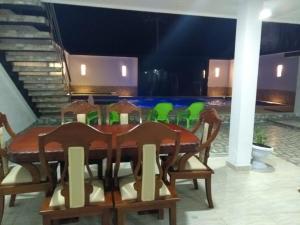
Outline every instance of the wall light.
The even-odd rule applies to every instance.
[[[217,67],[215,69],[215,76],[217,79],[220,75],[220,69],[221,68]]]
[[[272,12],[271,9],[266,8],[262,10],[261,11],[259,15],[259,19],[261,20],[264,20],[270,18],[272,16]]]
[[[206,71],[204,70],[202,71],[203,77],[204,80],[206,76]]]
[[[81,64],[81,76],[85,76],[86,74],[86,64]]]
[[[122,65],[121,70],[122,76],[125,77],[127,76],[127,66],[126,65]]]
[[[277,77],[282,77],[283,67],[283,65],[278,65],[277,68]]]

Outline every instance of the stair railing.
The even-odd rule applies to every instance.
[[[66,90],[68,95],[71,95],[71,80],[70,71],[68,65],[68,63],[64,46],[62,41],[61,34],[57,20],[57,18],[55,10],[54,5],[50,3],[44,3],[48,21],[50,29],[50,35],[51,33],[53,39],[53,43],[55,46],[59,55],[60,61],[62,65],[62,71],[64,79],[65,89]]]

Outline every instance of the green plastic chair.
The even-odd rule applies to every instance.
[[[109,123],[110,125],[115,124],[119,124],[120,122],[120,115],[119,113],[115,111],[111,111],[110,113],[109,111]]]
[[[148,120],[162,122],[169,123],[169,117],[168,119],[169,114],[173,109],[173,104],[171,103],[166,102],[163,102],[159,103],[152,109],[148,115]]]
[[[89,125],[94,125],[98,124],[98,112],[94,111],[87,113],[86,118],[88,126]]]
[[[200,120],[199,119],[199,116],[202,111],[204,111],[205,107],[205,102],[193,102],[186,110],[179,112],[178,112],[176,120],[177,124],[178,125],[180,121],[185,120],[186,122],[186,127],[189,128],[190,128],[191,122]]]

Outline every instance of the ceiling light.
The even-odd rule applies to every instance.
[[[259,17],[260,20],[264,20],[270,18],[272,16],[272,12],[271,9],[266,8],[264,9],[260,12]]]

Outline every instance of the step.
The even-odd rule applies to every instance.
[[[50,67],[46,67],[24,66],[13,66],[13,72],[58,72],[62,71],[62,68]]]
[[[54,51],[56,50],[54,46],[52,45],[52,41],[48,40],[38,40],[18,39],[0,39],[0,50],[4,50],[21,51]]]
[[[32,100],[34,102],[38,102],[42,103],[41,102],[58,103],[62,102],[66,103],[70,102],[70,97],[68,96],[52,97],[44,97],[38,96],[40,97],[33,97]]]
[[[37,6],[41,7],[43,6],[40,0],[0,0],[0,5],[18,5],[33,6]]]
[[[49,32],[41,31],[32,26],[24,25],[1,25],[0,28],[0,38],[19,38],[46,39],[50,39],[51,37],[50,33]]]
[[[66,92],[63,90],[42,90],[44,91],[36,90],[29,90],[28,94],[30,94],[28,95],[34,97],[51,96],[67,96]]]
[[[43,25],[48,25],[48,21],[45,17],[41,16],[22,15],[16,14],[12,11],[8,9],[0,9],[0,23],[22,24]]]
[[[60,109],[68,103],[69,102],[65,102],[61,103],[36,103],[36,107],[40,109],[43,108],[43,109],[47,108],[49,109],[58,108]]]
[[[19,79],[20,80],[27,84],[36,84],[41,83],[39,84],[46,83],[55,83],[59,84],[63,83],[63,77],[59,76],[20,76]]]
[[[33,90],[38,90],[42,91],[42,90],[46,91],[48,90],[59,91],[59,90],[63,91],[65,86],[63,85],[65,84],[24,84],[24,88],[30,90],[28,91]]]
[[[55,114],[53,113],[58,114],[61,112],[61,108],[41,108],[37,110],[42,114]]]
[[[63,72],[61,71],[59,72],[18,72],[18,75],[21,76],[63,76]]]
[[[28,62],[51,62],[58,61],[60,60],[59,56],[57,52],[6,52],[6,61],[13,62],[21,62],[19,61]]]

